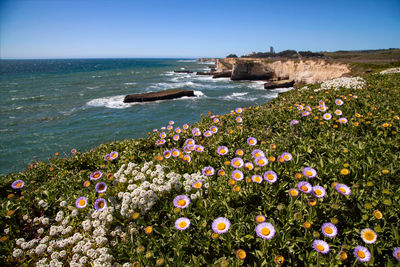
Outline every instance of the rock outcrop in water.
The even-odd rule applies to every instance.
[[[286,88],[293,87],[295,83],[295,81],[293,80],[282,80],[280,81],[273,81],[264,84],[264,89],[269,89],[282,88]]]
[[[145,102],[161,100],[173,99],[178,98],[185,97],[195,97],[194,92],[193,90],[189,90],[171,89],[172,90],[167,90],[158,92],[154,92],[139,94],[135,94],[127,95],[124,99],[124,103],[141,102]]]

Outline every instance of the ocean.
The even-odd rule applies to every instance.
[[[0,154],[0,174],[22,171],[32,161],[45,161],[57,152],[62,156],[69,156],[72,148],[84,152],[103,143],[130,138],[146,137],[148,131],[167,125],[170,120],[175,121],[175,126],[198,121],[201,113],[226,114],[235,108],[263,104],[287,89],[263,90],[263,82],[239,81],[232,81],[228,78],[213,79],[209,76],[198,76],[194,73],[174,73],[174,70],[209,71],[208,65],[213,62],[198,62],[194,59],[59,59],[55,60],[0,60]],[[123,104],[124,95],[130,94],[159,91],[168,89],[185,89],[194,90],[196,97],[141,103]]]

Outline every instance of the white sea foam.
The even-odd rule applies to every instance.
[[[90,89],[90,90],[99,88],[99,86],[97,86],[91,87],[89,86],[85,88],[89,89]]]
[[[195,58],[194,60],[177,60],[177,62],[196,62]]]
[[[257,89],[264,90],[264,84],[267,82],[263,81],[253,81],[247,86],[253,89]]]
[[[167,76],[173,76],[175,73],[173,71],[169,71],[164,73],[163,73],[160,75]]]
[[[225,96],[221,96],[218,98],[231,101],[253,101],[257,100],[257,97],[245,96],[248,95],[248,92],[242,92],[240,93],[232,93],[231,95]]]
[[[127,82],[122,84],[126,85],[134,85],[137,83],[133,82]]]
[[[154,103],[158,103],[166,101],[172,101],[170,100],[161,100],[148,102],[144,102],[124,103],[123,101],[125,97],[125,95],[118,95],[116,96],[106,97],[94,99],[87,102],[86,104],[87,106],[96,107],[103,107],[115,109],[122,109],[130,107],[136,105],[141,105]],[[176,101],[183,100],[196,100],[200,98],[204,98],[207,97],[204,93],[200,91],[194,90],[194,93],[196,97],[183,97],[174,99],[172,99]]]
[[[18,110],[24,108],[21,106],[19,106],[15,108]]]

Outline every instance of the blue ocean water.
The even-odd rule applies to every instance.
[[[198,76],[194,73],[182,74],[172,72],[176,70],[207,71],[209,63],[200,63],[193,59],[65,59],[63,60],[0,60],[0,154],[0,174],[23,170],[33,160],[46,160],[58,152],[62,155],[70,155],[70,149],[75,148],[83,152],[103,143],[121,139],[144,137],[149,130],[166,126],[171,119],[178,125],[198,121],[200,113],[224,114],[237,107],[262,104],[274,98],[285,89],[263,90],[263,82],[240,81],[234,82],[227,78],[213,79],[208,76]],[[128,94],[158,91],[177,88],[194,90],[197,97],[153,102],[124,104],[122,99]]]

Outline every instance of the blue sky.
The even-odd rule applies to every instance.
[[[265,0],[231,1],[205,0],[200,1],[180,0],[147,1],[91,0],[0,0],[0,58],[81,58],[104,57],[222,57],[235,52],[238,56],[255,51],[268,51],[271,44],[277,52],[287,49],[321,51],[372,49],[400,47],[400,0],[372,1],[367,0],[307,1],[271,1]]]

